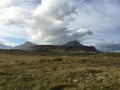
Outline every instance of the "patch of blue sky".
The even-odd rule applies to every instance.
[[[28,9],[31,9],[37,7],[41,2],[41,0],[17,0],[13,1],[12,5],[14,6],[21,7]]]
[[[27,40],[22,38],[9,37],[5,37],[4,39],[17,44],[22,44]]]

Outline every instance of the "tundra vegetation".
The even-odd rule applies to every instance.
[[[120,53],[96,53],[76,55],[46,55],[42,55],[39,53],[37,53],[29,51],[7,51],[1,50],[0,53],[0,90],[120,90]]]

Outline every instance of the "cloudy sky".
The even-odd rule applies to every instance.
[[[116,45],[120,44],[120,0],[1,0],[0,3],[0,43],[13,46],[23,43],[27,40],[38,44],[62,44],[75,39],[86,45],[94,45],[99,46],[102,44],[107,43],[111,44],[111,43]]]

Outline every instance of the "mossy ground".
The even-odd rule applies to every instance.
[[[119,53],[115,53],[103,54],[104,53],[88,55],[74,56],[44,56],[28,54],[13,54],[1,52],[0,55],[0,90],[120,90],[120,55]]]

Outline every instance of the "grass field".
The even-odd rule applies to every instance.
[[[42,56],[38,54],[26,54],[28,53],[20,54],[12,53],[12,54],[4,52],[0,52],[0,90],[120,90],[120,53],[110,53],[106,54],[104,53],[84,55],[70,56],[65,56],[67,55],[61,56]]]

